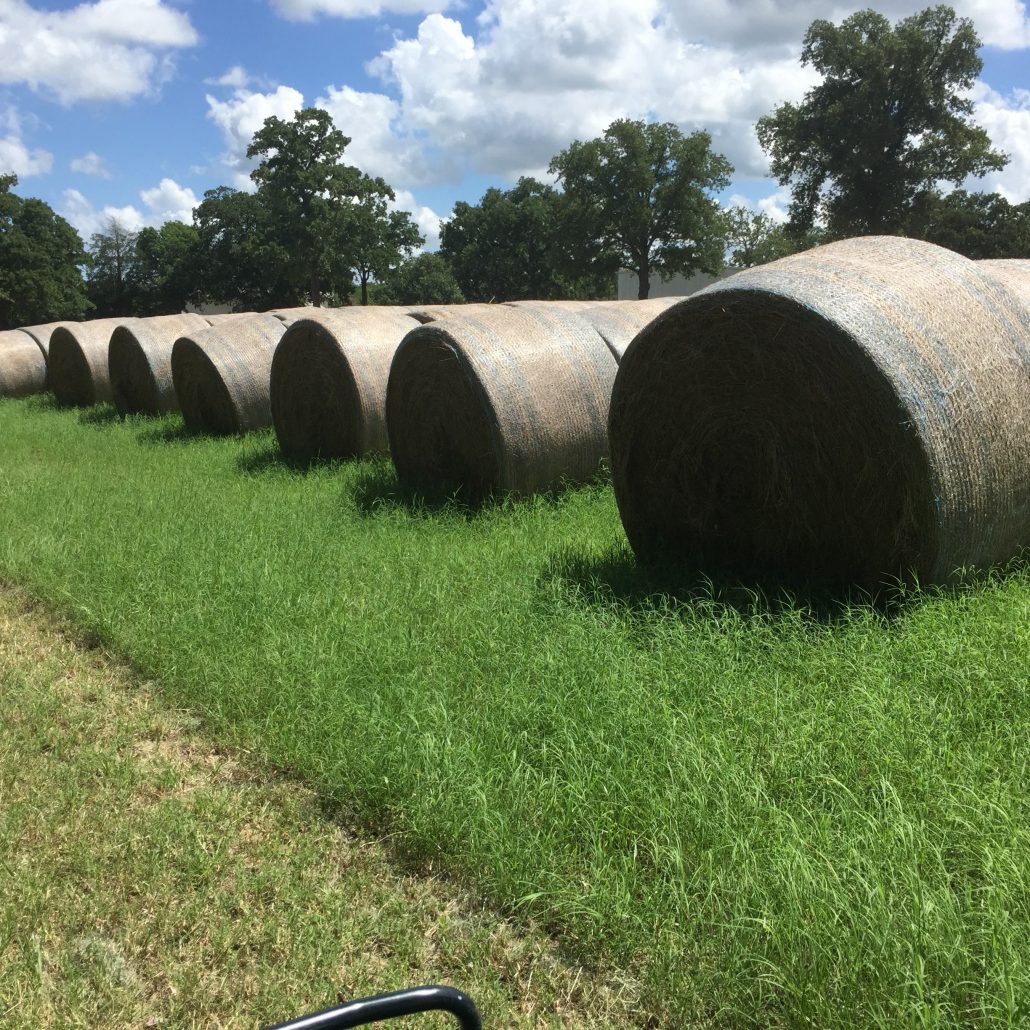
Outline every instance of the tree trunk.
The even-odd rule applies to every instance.
[[[312,270],[310,282],[310,292],[312,305],[316,307],[321,307],[321,286],[319,274],[317,270]]]
[[[368,277],[363,275],[361,278],[361,305],[368,305]]]
[[[638,300],[647,300],[649,297],[649,291],[650,287],[649,276],[650,269],[649,262],[645,261],[641,261],[638,273]]]

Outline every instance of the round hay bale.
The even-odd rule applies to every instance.
[[[58,326],[65,325],[73,325],[76,323],[64,322],[54,322],[49,324],[20,327],[20,331],[26,333],[32,337],[38,345],[47,358],[49,355],[49,346],[51,337],[54,331]]]
[[[639,301],[526,301],[510,302],[515,306],[552,306],[583,318],[598,331],[609,347],[617,361],[621,361],[623,355],[635,336],[656,317],[683,299],[678,297],[666,297]]]
[[[14,397],[25,396],[41,392],[46,389],[46,360],[42,351],[34,338],[21,330],[0,331],[0,397],[7,396]]]
[[[109,373],[113,400],[120,414],[143,414],[155,416],[178,410],[171,369],[171,350],[176,339],[193,331],[206,329],[209,325],[202,316],[190,313],[143,318],[116,326],[109,342]]]
[[[661,558],[752,575],[875,585],[896,576],[925,583],[950,582],[962,568],[983,567],[1011,558],[1030,537],[1030,312],[987,270],[953,252],[906,238],[870,237],[842,241],[745,271],[707,288],[668,310],[638,336],[620,364],[610,415],[613,482],[630,545],[646,561]]]
[[[270,395],[272,419],[282,452],[295,459],[356,457],[372,453],[388,454],[389,447],[385,416],[386,393],[391,361],[403,337],[419,322],[403,313],[355,308],[329,309],[316,318],[301,318],[289,326],[277,347],[271,368]]]
[[[270,425],[269,385],[271,364],[275,350],[286,328],[282,321],[270,314],[259,314],[206,328],[178,339],[173,346],[171,362],[174,387],[186,426],[191,431],[222,435],[246,433]]]
[[[112,332],[118,325],[132,323],[133,319],[109,318],[77,323],[62,323],[55,328],[51,336],[49,348],[48,371],[49,384],[58,402],[63,405],[87,406],[112,400],[108,363],[108,350]]]
[[[580,318],[552,309],[479,306],[471,311],[419,326],[407,334],[398,349],[390,371],[386,407],[390,449],[400,479],[419,490],[458,492],[474,504],[493,494],[530,494],[555,488],[563,481],[584,481],[592,477],[607,454],[605,421],[617,364],[601,337]]]
[[[979,266],[998,278],[1022,299],[1024,304],[1030,307],[1030,260],[1022,259],[991,259],[976,262]]]
[[[243,317],[248,317],[252,312],[229,312],[225,313],[205,314],[201,316],[208,325],[219,325]]]

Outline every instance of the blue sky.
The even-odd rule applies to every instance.
[[[0,168],[20,176],[19,193],[43,197],[87,236],[113,215],[133,228],[188,214],[206,190],[221,184],[247,185],[246,142],[269,113],[287,117],[300,105],[324,106],[353,141],[347,157],[366,171],[390,181],[433,245],[439,225],[457,199],[476,201],[489,185],[509,185],[521,174],[543,174],[550,157],[575,138],[590,138],[617,117],[654,118],[708,131],[738,169],[725,198],[782,216],[787,198],[770,178],[753,133],[754,120],[783,100],[798,100],[815,79],[797,60],[804,29],[817,16],[840,21],[856,7],[822,0],[285,0],[0,0]],[[1030,16],[1020,0],[969,0],[954,7],[973,20],[984,42],[984,72],[973,93],[978,120],[1013,161],[981,185],[1019,202],[1030,198]],[[893,21],[927,5],[885,0],[876,7]]]

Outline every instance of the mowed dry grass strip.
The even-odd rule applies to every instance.
[[[564,963],[545,935],[519,930],[432,873],[411,875],[392,863],[383,843],[359,840],[326,817],[312,793],[245,756],[230,754],[209,742],[189,713],[166,711],[150,686],[15,590],[0,585],[0,1002],[0,1024],[5,1027],[256,1026],[378,991],[429,982],[449,982],[474,996],[489,1026],[607,1026],[641,1022],[633,981],[617,977],[611,982]],[[430,1016],[411,1022],[421,1026],[453,1026],[447,1018]]]

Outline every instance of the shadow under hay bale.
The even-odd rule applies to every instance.
[[[55,328],[50,338],[49,353],[49,384],[60,404],[68,406],[87,406],[112,400],[108,363],[108,351],[111,335],[116,327],[135,320],[111,318],[77,323],[62,323]]]
[[[44,353],[33,337],[21,330],[0,331],[0,397],[22,397],[42,392],[46,389],[47,365]]]
[[[971,260],[929,244],[900,238],[868,237],[835,243],[740,273],[672,307],[636,338],[619,367],[610,416],[613,479],[620,513],[631,544],[642,561],[671,560],[699,568],[760,569],[774,576],[871,585],[895,578],[927,584],[953,581],[960,569],[983,568],[1011,558],[1030,537],[1030,314],[1011,290]]]
[[[420,326],[404,337],[392,364],[387,393],[387,421],[391,453],[402,484],[425,494],[457,494],[473,505],[494,494],[535,494],[591,479],[607,454],[605,422],[617,362],[597,332],[578,316],[545,307],[477,306],[475,310]]]
[[[186,428],[190,431],[219,435],[242,434],[271,425],[269,386],[271,365],[275,349],[286,328],[281,320],[270,314],[259,314],[210,327],[176,340],[172,352],[172,370],[174,386]]]
[[[143,318],[117,326],[111,335],[108,357],[110,382],[114,404],[121,415],[140,414],[155,416],[178,411],[171,366],[171,353],[175,340],[183,335],[208,328],[208,323],[201,315],[182,314]]]
[[[549,591],[556,587],[571,603],[604,609],[619,608],[624,617],[635,618],[652,627],[655,614],[674,614],[689,610],[712,618],[728,612],[760,621],[798,615],[810,622],[826,625],[838,624],[850,618],[858,607],[886,618],[896,618],[924,596],[917,591],[907,591],[901,583],[885,583],[872,592],[855,585],[800,580],[788,583],[780,579],[721,570],[706,570],[663,562],[645,563],[638,560],[628,546],[616,546],[601,554],[570,551],[553,556],[540,576],[540,587]]]
[[[382,309],[348,308],[324,312],[318,319],[301,318],[289,327],[278,345],[272,365],[270,387],[272,419],[283,455],[295,460],[347,458],[389,453],[385,413],[387,386],[392,359],[405,334],[420,323],[405,314]]]

